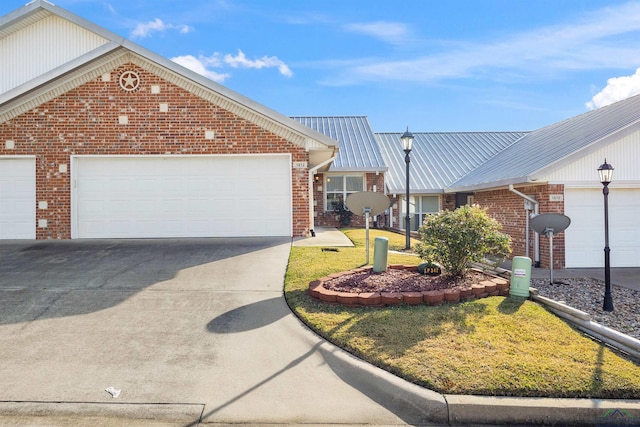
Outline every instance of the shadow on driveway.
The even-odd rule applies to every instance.
[[[290,238],[231,238],[183,239],[95,240],[51,241],[10,241],[0,242],[0,314],[0,324],[10,324],[38,319],[70,316],[94,312],[114,306],[151,285],[172,280],[181,270],[221,261],[218,276],[203,272],[200,276],[192,275],[180,281],[179,286],[189,288],[222,287],[234,281],[222,279],[252,266],[241,264],[242,255],[290,242]],[[62,306],[53,307],[58,300],[68,301]],[[77,295],[72,300],[64,297],[72,292]],[[95,292],[105,291],[102,297]],[[88,291],[86,297],[80,291]],[[170,281],[166,286],[173,285]]]
[[[275,322],[292,313],[287,305],[283,303],[281,295],[277,297],[260,301],[242,306],[226,312],[220,315],[207,324],[207,330],[212,333],[225,334],[243,332],[257,329]]]

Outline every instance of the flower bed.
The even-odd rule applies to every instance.
[[[394,286],[392,291],[385,291],[384,286],[382,291],[363,289],[357,286],[353,286],[350,291],[346,289],[338,290],[331,289],[335,283],[357,275],[377,278],[379,282],[384,282],[386,272],[374,273],[371,267],[364,267],[327,276],[309,283],[309,293],[313,298],[329,304],[340,304],[346,306],[362,306],[379,307],[403,304],[412,305],[424,304],[433,306],[445,303],[453,303],[491,296],[507,296],[509,292],[509,281],[480,270],[474,270],[476,282],[471,284],[468,280],[461,282],[442,283],[436,279],[432,279],[434,284],[430,290],[428,286],[412,283],[425,280],[425,276],[418,273],[417,266],[397,265],[389,265],[388,270],[399,270],[412,273],[402,278],[403,286]]]

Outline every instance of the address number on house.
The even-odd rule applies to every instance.
[[[293,168],[298,169],[306,169],[308,166],[308,162],[300,161],[302,162],[293,162]]]

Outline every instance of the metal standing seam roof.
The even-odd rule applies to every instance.
[[[329,171],[387,172],[388,168],[382,156],[367,116],[299,116],[290,118],[300,123],[339,142],[340,146],[337,156],[330,166]]]
[[[426,193],[442,193],[448,186],[524,136],[526,132],[415,132],[414,137],[413,148],[410,154],[410,192],[415,194]],[[406,177],[405,173],[406,169],[405,157],[400,138],[402,133],[375,133],[383,157],[390,170],[385,176],[385,180],[388,192],[394,194],[401,194],[405,192]]]
[[[489,159],[484,163],[449,186],[448,191],[470,191],[495,187],[501,185],[516,184],[534,182],[550,172],[565,166],[579,158],[616,140],[631,132],[640,129],[640,94],[627,99],[574,117],[531,132]]]

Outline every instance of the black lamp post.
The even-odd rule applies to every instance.
[[[406,245],[405,249],[410,249],[410,155],[414,138],[413,134],[409,132],[407,126],[407,130],[401,135],[402,146],[405,153],[406,173],[406,214],[405,218],[406,238]]]
[[[604,297],[603,310],[609,312],[615,311],[614,310],[611,288],[610,273],[610,251],[609,244],[608,221],[608,198],[609,190],[608,186],[611,181],[614,168],[606,162],[606,157],[604,163],[598,169],[600,180],[603,185],[604,205],[605,244],[604,250],[605,274],[605,293]]]

